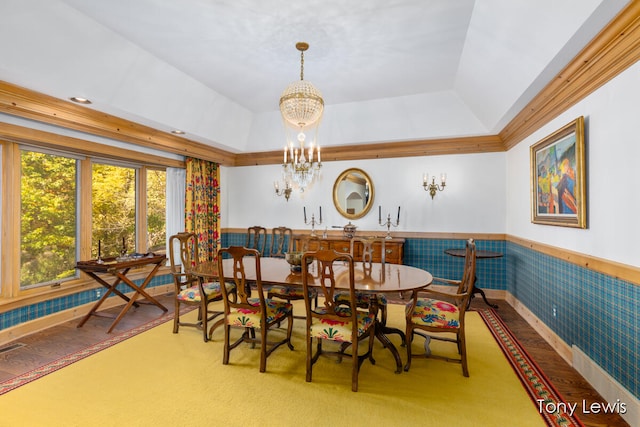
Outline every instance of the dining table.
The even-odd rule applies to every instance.
[[[381,263],[373,263],[365,268],[362,262],[354,262],[355,290],[374,294],[383,293],[398,293],[426,287],[432,283],[433,277],[428,271],[415,267],[401,264]],[[261,282],[265,285],[302,286],[303,281],[302,272],[292,270],[291,266],[284,258],[270,257],[260,257]],[[396,373],[402,373],[402,363],[398,350],[388,337],[388,333],[397,333],[403,338],[404,332],[396,328],[388,327],[376,320],[376,337],[392,354],[396,362]],[[217,262],[210,261],[200,263],[189,271],[194,275],[203,279],[218,279]],[[349,290],[349,273],[346,265],[336,264],[334,268],[337,288]],[[314,286],[320,286],[316,262],[309,265],[309,285]],[[245,273],[248,281],[256,281],[255,263],[245,263]],[[233,271],[233,259],[223,259],[225,271]],[[401,343],[404,345],[404,337]]]

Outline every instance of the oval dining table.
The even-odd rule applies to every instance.
[[[385,263],[373,263],[370,270],[363,268],[363,262],[354,262],[355,284],[356,291],[374,293],[399,293],[429,286],[432,282],[433,278],[429,272],[422,269],[406,265]],[[284,258],[268,257],[260,257],[261,280],[264,285],[277,285],[302,286],[302,273],[298,271],[292,271],[291,266]],[[395,328],[390,328],[376,321],[376,337],[391,352],[395,359],[397,367],[396,373],[402,373],[402,362],[398,350],[386,335],[390,333],[397,333],[403,338],[402,342],[404,346],[404,332]],[[191,270],[191,274],[205,279],[218,278],[217,262],[203,262]],[[348,270],[346,266],[336,265],[334,269],[336,278],[336,287],[349,290],[348,275]],[[312,263],[309,268],[309,284],[319,286],[319,280],[315,263]],[[245,273],[248,281],[256,281],[255,263],[245,263]],[[233,259],[225,259],[223,262],[225,271],[232,271]]]

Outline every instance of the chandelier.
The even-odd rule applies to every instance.
[[[295,47],[301,52],[300,80],[292,83],[285,89],[280,98],[280,110],[285,130],[286,140],[283,157],[283,176],[286,186],[294,185],[302,191],[313,182],[320,173],[321,161],[320,147],[317,141],[317,134],[324,108],[324,102],[320,91],[310,83],[304,80],[304,53],[310,46],[305,42],[298,42]],[[276,185],[276,194],[278,190]]]

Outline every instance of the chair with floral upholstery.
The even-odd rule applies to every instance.
[[[237,293],[237,299],[233,299],[228,291],[222,290],[225,314],[224,321],[224,337],[223,364],[229,364],[230,351],[243,343],[260,344],[260,372],[266,372],[267,357],[278,347],[285,344],[292,350],[291,337],[293,325],[293,317],[292,304],[264,297],[260,266],[260,254],[258,250],[237,246],[219,249],[218,266],[219,276],[234,283]],[[268,341],[270,331],[287,319],[287,327],[286,336],[278,341]],[[247,286],[247,276],[245,268],[255,271],[255,285],[257,289],[257,297],[251,297],[251,287]],[[234,342],[230,344],[230,336],[233,329],[241,329],[244,333]],[[223,261],[224,256],[230,256],[233,261],[233,267],[225,269]],[[260,337],[256,339],[256,329],[260,330]]]
[[[461,280],[454,280],[435,278],[429,288],[413,291],[410,302],[406,304],[405,312],[406,316],[406,337],[407,361],[404,370],[409,371],[413,357],[431,357],[461,363],[464,377],[469,377],[465,335],[465,314],[472,294],[475,279],[476,259],[476,249],[474,239],[469,239],[466,244],[463,276]],[[429,345],[431,339],[446,341],[456,343],[460,358],[453,358],[432,354]],[[412,342],[415,335],[419,335],[425,338],[424,350],[419,353],[412,353]],[[430,288],[438,284],[446,285],[452,288],[453,292],[432,290]],[[443,338],[440,334],[447,334]],[[456,338],[450,338],[453,334]]]
[[[207,329],[210,322],[224,313],[220,311],[210,310],[209,305],[214,302],[223,300],[219,282],[205,282],[190,274],[190,270],[198,264],[199,260],[197,237],[195,233],[181,232],[169,237],[169,256],[171,272],[174,279],[175,289],[174,300],[175,308],[173,333],[178,333],[180,326],[196,327],[202,329],[205,343],[209,338],[215,328],[221,324],[221,320],[213,324],[209,330]],[[181,321],[180,309],[182,304],[199,307],[197,322],[187,322]],[[227,283],[228,290],[231,295],[235,295],[235,289],[233,284]],[[176,253],[176,244],[178,248],[178,253]]]
[[[386,241],[384,237],[355,237],[350,240],[350,253],[354,260],[361,261],[364,274],[371,275],[374,253],[378,245],[380,248],[382,271],[384,271],[386,250],[385,245]],[[387,315],[387,298],[383,293],[375,294],[364,292],[356,292],[356,304],[362,308],[372,308],[376,313],[380,312],[380,323],[386,327]],[[338,292],[335,298],[338,304],[349,305],[349,296],[348,292]],[[403,340],[404,342],[404,335],[399,330]],[[390,331],[395,332],[395,330]]]
[[[306,342],[307,346],[306,369],[306,381],[311,383],[313,366],[321,355],[334,355],[340,360],[345,356],[352,358],[352,391],[358,391],[358,374],[363,361],[368,358],[372,364],[376,364],[372,354],[375,326],[375,314],[358,308],[355,302],[356,296],[353,258],[349,254],[336,252],[335,250],[322,250],[304,253],[302,263],[302,273],[306,312]],[[339,281],[342,288],[348,285],[351,304],[347,306],[341,306],[335,303],[334,297]],[[312,286],[315,286],[323,304],[314,308],[309,293]],[[316,281],[309,272],[308,259],[317,261],[320,266]],[[368,351],[364,354],[358,354],[359,341],[369,338]],[[328,350],[322,347],[325,341],[334,341],[335,350]],[[351,345],[351,354],[347,354],[344,349]],[[316,347],[314,354],[313,345],[315,339]]]

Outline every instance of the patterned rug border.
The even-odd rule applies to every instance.
[[[543,400],[545,405],[549,403],[554,403],[557,409],[560,402],[566,405],[566,402],[531,356],[529,355],[499,316],[493,309],[479,309],[479,313],[517,375],[524,387],[528,392],[534,404],[539,408],[538,400]],[[538,411],[548,425],[566,427],[572,426],[585,427],[578,418],[563,411],[557,411],[552,413],[545,411]],[[567,407],[562,405],[559,407]]]
[[[19,387],[38,379],[112,346],[142,333],[146,331],[169,321],[173,320],[173,313],[169,314],[164,314],[160,317],[121,333],[113,336],[76,352],[72,353],[25,373],[0,383],[0,396]]]

